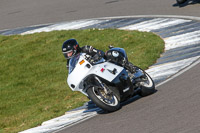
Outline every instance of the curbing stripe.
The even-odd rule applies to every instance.
[[[63,23],[51,25],[46,27],[33,30],[22,33],[22,35],[29,34],[37,33],[42,32],[48,32],[58,30],[71,30],[78,29],[92,25],[104,22],[103,20],[92,20],[90,21],[78,21],[66,23]]]
[[[200,58],[200,56],[198,56],[190,58],[177,61],[163,64],[151,67],[151,68],[145,71],[149,74],[150,74],[153,79],[158,84],[158,80],[160,82],[165,80],[173,75],[177,73],[181,70],[188,66]]]
[[[180,47],[187,46],[200,43],[200,30],[198,31],[196,31],[188,33],[175,36],[168,38],[166,38],[164,39],[165,43],[165,50],[168,50]]]
[[[159,19],[155,18],[157,19],[149,20],[151,21],[142,22],[138,24],[132,25],[122,28],[120,29],[136,30],[143,31],[147,31],[147,32],[158,29],[162,28],[166,28],[167,27],[176,25],[187,22],[190,22],[191,20],[175,19],[157,18]]]

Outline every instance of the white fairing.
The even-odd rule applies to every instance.
[[[82,84],[84,80],[88,75],[93,74],[94,74],[105,79],[110,82],[117,77],[120,72],[125,68],[116,65],[109,62],[105,62],[98,64],[92,66],[85,58],[85,54],[83,52],[77,62],[76,66],[71,73],[69,73],[67,80],[67,82],[70,88],[74,91],[80,91],[84,94],[87,95],[83,90],[83,84]],[[114,74],[110,72],[116,69],[116,73]],[[90,66],[90,68],[87,67],[88,63]],[[80,63],[81,61],[85,63]]]

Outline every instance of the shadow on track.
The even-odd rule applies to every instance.
[[[181,8],[189,5],[200,4],[200,0],[185,0],[187,1],[181,4],[177,3],[173,4],[173,7],[177,7]]]
[[[142,98],[144,98],[138,95],[135,96],[126,101],[121,103],[121,108],[120,109],[127,105],[137,101],[138,100]],[[106,111],[102,110],[97,113],[99,114],[108,114],[113,112],[108,112]],[[153,95],[159,90],[157,90],[151,95]],[[148,97],[147,95],[146,97]]]

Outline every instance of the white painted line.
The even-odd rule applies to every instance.
[[[182,74],[190,69],[200,63],[200,56],[198,59],[193,62],[192,63],[194,64],[190,64],[187,68],[183,69],[179,72],[172,76],[166,80],[162,82],[155,86],[158,87],[168,82],[178,76]]]
[[[170,26],[177,25],[183,23],[190,22],[191,20],[175,19],[158,18],[157,18],[152,20],[142,22],[137,24],[130,25],[125,27],[120,28],[120,29],[127,30],[134,30],[145,31],[149,32],[149,31],[158,29],[163,28],[169,27]]]
[[[120,29],[127,30],[140,30],[140,29],[154,25],[158,23],[163,23],[161,22],[165,21],[169,19],[157,18],[156,18],[154,19],[145,21],[135,24],[120,28]]]
[[[166,43],[165,50],[168,50],[180,47],[192,45],[196,44],[200,44],[200,38],[193,38],[193,39],[185,41],[181,41],[176,43]]]
[[[40,126],[33,128],[20,132],[21,133],[41,133],[52,132],[62,128],[66,126],[67,125],[71,125],[78,122],[78,121],[82,121],[81,120],[89,118],[94,116],[98,114],[96,113],[102,109],[99,108],[92,108],[94,109],[86,110],[79,110],[71,112],[68,113],[64,115],[53,119],[45,122]]]
[[[107,21],[108,20],[90,20],[86,21],[82,20],[83,21],[77,21],[62,23],[56,24],[41,28],[25,32],[26,33],[22,33],[22,35],[29,34],[37,33],[42,32],[48,32],[58,30],[73,30],[78,29],[89,26],[100,23]]]
[[[191,16],[187,16],[173,15],[136,15],[132,16],[122,16],[108,17],[96,18],[92,18],[89,20],[94,19],[119,19],[122,18],[120,19],[124,18],[122,19],[129,18],[169,18],[180,19],[191,20],[195,20],[200,21],[200,17]]]
[[[92,108],[94,109],[85,110],[87,109],[81,110],[79,110],[67,113],[64,115],[60,117],[55,118],[48,121],[42,123],[42,125],[46,125],[61,121],[70,120],[74,120],[80,117],[80,116],[83,117],[87,117],[88,114],[96,114],[97,112],[98,110],[99,112],[99,108]]]
[[[165,50],[168,50],[179,47],[192,45],[195,44],[200,43],[200,30],[198,31],[196,31],[183,34],[167,38],[164,39],[165,43]]]
[[[194,37],[199,37],[200,35],[200,30],[196,31],[190,32],[187,33],[174,36],[168,38],[164,38],[166,41],[170,43],[177,42],[184,40],[187,40]]]
[[[148,27],[149,30],[154,30],[168,27],[173,26],[184,23],[192,21],[190,20],[176,19],[172,19],[171,21],[158,24],[151,27]]]
[[[174,62],[170,62],[170,63],[163,64],[156,66],[149,68],[151,69],[146,70],[146,71],[154,80],[159,79],[161,79],[163,77],[169,77],[175,74],[184,68],[188,66],[200,57],[200,56],[195,56],[197,57],[194,57],[178,61]]]

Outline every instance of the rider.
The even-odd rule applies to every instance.
[[[92,56],[94,61],[97,61],[103,57],[104,57],[105,53],[103,51],[99,50],[96,49],[91,46],[86,46],[88,45],[81,47],[83,48],[80,48],[78,42],[74,39],[71,39],[67,40],[63,43],[62,50],[64,56],[67,60],[67,69],[69,66],[69,60],[76,55],[82,52],[83,53],[85,53]]]
[[[70,40],[66,40],[63,44],[62,47],[62,51],[64,56],[67,60],[67,68],[69,68],[69,60],[76,55],[82,52],[83,53],[85,53],[92,56],[92,58],[94,61],[98,61],[99,59],[104,58],[106,59],[107,58],[107,54],[106,54],[102,51],[94,48],[91,46],[87,46],[87,45],[80,48],[78,42],[74,39],[68,39]],[[124,65],[124,67],[130,71],[132,73],[134,72],[134,68],[133,64],[127,61]]]

